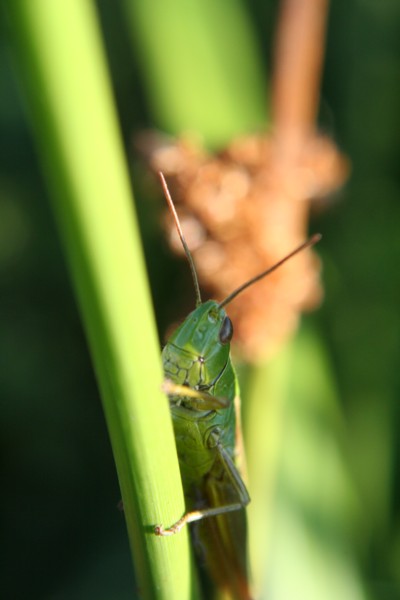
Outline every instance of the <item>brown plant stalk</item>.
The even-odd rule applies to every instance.
[[[284,0],[281,5],[275,48],[275,66],[272,89],[272,105],[273,127],[268,134],[252,134],[244,138],[234,139],[227,148],[212,156],[197,144],[183,137],[175,141],[163,139],[155,134],[142,138],[152,170],[165,172],[190,247],[193,253],[201,285],[215,298],[221,300],[242,283],[276,262],[306,239],[311,200],[329,195],[344,182],[348,171],[348,163],[329,138],[318,133],[315,123],[318,105],[321,70],[323,61],[327,0]],[[319,281],[319,261],[311,250],[307,250],[235,299],[229,307],[229,313],[235,325],[235,352],[250,363],[263,359],[294,331],[301,311],[313,309],[320,301],[322,292]],[[175,237],[174,225],[167,226],[175,249],[183,252]]]

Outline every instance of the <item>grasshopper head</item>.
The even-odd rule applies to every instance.
[[[171,336],[169,343],[191,355],[198,358],[199,362],[203,362],[208,374],[208,379],[212,379],[219,374],[229,358],[230,344],[233,333],[233,327],[231,322],[224,309],[220,307],[216,301],[210,300],[198,306],[185,320]]]

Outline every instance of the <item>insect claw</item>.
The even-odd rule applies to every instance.
[[[173,383],[170,379],[164,379],[162,383],[161,388],[162,392],[163,392],[168,395],[170,393]]]
[[[154,531],[155,535],[160,536],[161,536],[165,535],[165,531],[162,525],[158,525],[154,527]]]
[[[165,537],[174,535],[179,532],[183,525],[183,522],[181,525],[181,521],[179,521],[169,529],[164,529],[163,525],[159,525],[155,526],[154,531],[155,535]]]

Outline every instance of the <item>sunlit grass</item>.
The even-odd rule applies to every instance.
[[[49,183],[55,212],[82,315],[97,376],[118,473],[138,583],[143,597],[187,600],[191,596],[190,559],[187,531],[171,539],[160,539],[154,535],[154,525],[174,522],[185,510],[167,399],[161,393],[162,372],[159,349],[127,170],[122,148],[96,17],[91,2],[78,0],[60,3],[52,0],[18,0],[7,5],[28,106],[44,173]]]

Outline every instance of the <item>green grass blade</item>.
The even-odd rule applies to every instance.
[[[251,530],[250,548],[257,590],[264,588],[263,597],[272,597],[284,600],[295,596],[311,598],[333,598],[344,597],[359,600],[365,598],[362,584],[354,553],[350,549],[351,530],[358,517],[359,505],[342,444],[345,425],[328,358],[323,343],[312,327],[303,324],[294,340],[283,348],[268,364],[255,367],[249,372],[246,392],[250,407],[246,423],[248,446],[250,489],[254,499],[248,510]],[[265,577],[267,563],[269,576]]]
[[[98,379],[119,477],[132,550],[142,598],[184,599],[191,598],[190,563],[187,532],[168,539],[159,539],[151,532],[156,523],[172,523],[185,511],[168,403],[160,391],[162,373],[159,350],[137,226],[133,210],[129,181],[94,10],[90,0],[69,0],[65,2],[50,0],[13,0],[7,3],[12,35],[18,51],[21,76],[26,87],[28,104],[44,170],[51,188],[55,210],[80,306]]]
[[[188,133],[203,137],[208,146],[218,147],[227,143],[236,135],[266,127],[267,107],[266,79],[263,74],[260,55],[246,10],[239,0],[224,0],[216,2],[212,0],[156,0],[148,3],[138,0],[124,0],[127,16],[127,23],[135,48],[136,59],[140,62],[148,94],[149,104],[158,126],[173,134]]]

